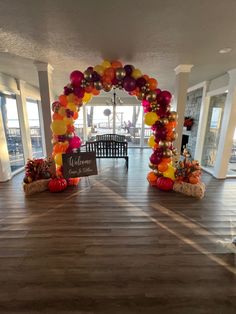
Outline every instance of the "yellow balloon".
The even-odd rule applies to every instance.
[[[141,71],[138,69],[134,69],[131,76],[136,79],[140,78],[142,75]]]
[[[64,135],[66,133],[67,129],[67,128],[66,124],[64,120],[54,120],[51,124],[51,128],[52,132],[56,135]]]
[[[62,162],[63,164],[62,159],[62,153],[57,153],[54,158],[56,165],[61,166],[62,166]]]
[[[111,67],[111,63],[107,60],[104,60],[102,64],[102,67],[106,69],[107,68]]]
[[[148,144],[150,147],[154,147],[155,143],[156,144],[154,135],[151,135],[148,140]]]
[[[92,97],[93,96],[89,93],[85,92],[83,99],[82,98],[83,103],[85,103],[89,102]]]
[[[70,102],[69,104],[68,102],[67,108],[74,112],[77,111],[77,107],[74,103]]]
[[[95,71],[100,75],[102,76],[104,72],[105,68],[101,65],[97,65],[92,69]]]
[[[163,171],[163,176],[169,178],[173,180],[175,180],[175,170],[176,170],[173,166],[169,164],[168,167],[168,168],[164,173]]]
[[[69,118],[65,117],[63,120],[65,121],[66,125],[72,125],[74,123],[74,119],[73,118]]]
[[[58,112],[61,116],[65,116],[66,114],[65,108],[64,107],[60,107],[60,110],[59,108]]]
[[[146,113],[144,117],[144,121],[146,125],[151,126],[154,124],[155,124],[155,122],[159,120],[159,119],[158,115],[154,112],[149,112],[147,113]]]

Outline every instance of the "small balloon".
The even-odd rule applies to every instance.
[[[125,78],[126,74],[126,72],[124,68],[116,68],[115,73],[117,80],[121,80]]]
[[[93,72],[91,70],[87,70],[84,72],[84,76],[85,80],[87,80],[89,82],[93,80]]]
[[[137,79],[141,77],[142,75],[141,71],[138,69],[134,69],[131,76],[135,79]]]

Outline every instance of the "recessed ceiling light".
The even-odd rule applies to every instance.
[[[232,48],[224,48],[220,50],[219,49],[219,53],[223,54],[231,52]]]

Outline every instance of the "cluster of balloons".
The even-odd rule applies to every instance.
[[[178,153],[173,144],[173,141],[177,138],[177,134],[175,130],[177,123],[177,113],[171,110],[170,104],[172,96],[170,92],[166,91],[162,91],[159,89],[155,89],[156,98],[150,101],[150,99],[146,99],[142,101],[142,105],[145,113],[144,120],[146,125],[150,126],[153,132],[148,141],[149,146],[153,149],[153,153],[150,157],[150,162],[149,166],[153,171],[149,175],[149,181],[153,186],[153,180],[154,176],[158,177],[162,177],[168,178],[174,181],[175,179],[175,168],[172,164],[172,157]]]
[[[172,95],[167,91],[161,91],[158,87],[158,83],[155,79],[143,74],[140,70],[129,64],[124,65],[118,60],[112,61],[104,60],[101,64],[89,67],[83,72],[76,70],[70,74],[70,83],[64,87],[64,94],[60,95],[58,100],[52,104],[53,118],[51,127],[53,134],[53,140],[54,147],[53,152],[53,156],[57,166],[57,172],[61,174],[62,158],[62,154],[76,151],[81,145],[81,140],[75,133],[74,121],[78,118],[80,107],[91,99],[93,95],[99,95],[101,90],[108,92],[113,88],[123,89],[133,96],[136,96],[142,103],[145,114],[145,123],[151,127],[153,131],[153,135],[149,138],[149,145],[153,148],[153,152],[150,158],[150,166],[157,176],[164,176],[173,179],[175,170],[172,165],[172,156],[176,151],[172,143],[177,136],[174,130],[176,126],[177,114],[170,111],[170,104]]]
[[[58,100],[52,104],[52,109],[53,113],[52,118],[51,129],[53,133],[52,144],[53,142],[53,157],[55,161],[57,174],[58,176],[62,176],[62,154],[67,153],[77,152],[81,145],[81,140],[75,133],[75,128],[74,123],[78,116],[80,108],[82,104],[82,100],[80,99],[72,93],[68,95],[60,95]]]

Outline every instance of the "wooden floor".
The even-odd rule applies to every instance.
[[[207,186],[207,193],[205,199],[201,200],[185,197],[174,192],[166,193],[149,187],[146,178],[149,150],[136,150],[130,151],[130,166],[127,174],[124,160],[98,160],[99,175],[91,178],[91,188],[84,178],[79,187],[69,189],[60,194],[41,193],[29,198],[24,197],[21,185],[22,175],[18,175],[11,181],[0,185],[0,313],[52,313],[79,314],[104,313],[109,314],[148,313],[225,314],[236,313],[236,257],[234,251],[225,246],[223,242],[230,242],[236,234],[236,180],[218,181],[205,174],[203,179]]]

